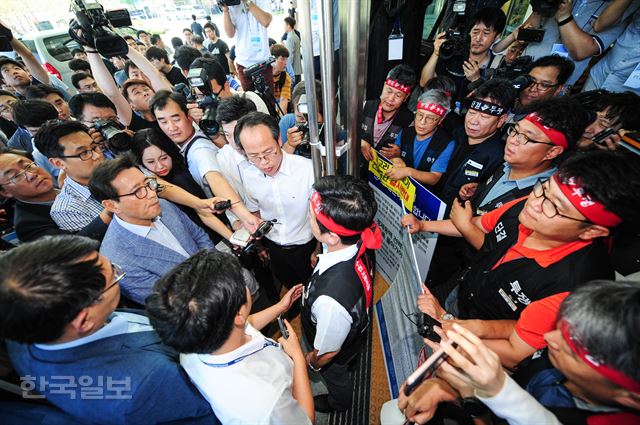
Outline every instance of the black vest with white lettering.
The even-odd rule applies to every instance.
[[[486,181],[479,184],[471,200],[471,204],[474,211],[474,214],[479,215],[492,211],[511,201],[527,195],[531,192],[533,186],[528,186],[521,188],[516,187],[494,198],[485,200],[485,198],[505,173],[504,167],[498,167],[496,170]],[[486,201],[482,204],[479,204],[483,201]]]
[[[363,110],[360,138],[365,140],[373,147],[378,150],[384,147],[387,147],[394,144],[397,137],[401,130],[409,125],[413,120],[413,115],[403,104],[393,118],[389,127],[377,144],[374,143],[374,124],[376,121],[378,108],[380,104],[380,100],[370,100],[365,102]]]
[[[438,127],[431,137],[426,150],[422,156],[417,167],[414,167],[414,146],[416,139],[416,133],[414,125],[402,130],[401,143],[401,156],[407,166],[422,171],[430,171],[434,163],[453,139],[444,129]]]
[[[359,351],[364,341],[365,331],[369,323],[369,318],[366,306],[366,300],[364,290],[360,279],[354,268],[356,256],[354,258],[335,264],[321,274],[314,273],[307,284],[307,290],[302,303],[301,316],[302,325],[307,341],[312,344],[315,338],[316,326],[311,319],[311,308],[313,304],[320,296],[325,295],[334,299],[348,312],[352,320],[351,328],[339,352],[333,361],[348,360]]]
[[[460,280],[458,299],[459,315],[461,319],[501,320],[517,320],[526,306],[534,301],[563,292],[572,291],[579,286],[593,279],[614,279],[614,274],[603,244],[598,240],[568,255],[547,267],[540,266],[535,260],[523,257],[500,263],[507,251],[517,243],[519,222],[518,217],[525,204],[526,199],[515,204],[503,214],[493,230],[486,235],[484,243],[466,274]]]

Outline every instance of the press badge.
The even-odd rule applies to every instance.
[[[397,60],[402,60],[403,56],[403,45],[404,37],[402,33],[398,34],[391,34],[388,39],[388,61]]]
[[[259,51],[262,49],[262,45],[261,41],[260,36],[251,36],[250,39],[250,43],[252,50]]]

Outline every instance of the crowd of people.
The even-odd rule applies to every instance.
[[[563,2],[551,20],[535,11],[514,33],[500,39],[506,19],[500,8],[482,8],[468,19],[469,52],[457,75],[441,52],[450,35],[438,34],[433,53],[421,70],[400,63],[389,71],[380,94],[363,102],[358,176],[314,176],[307,125],[307,96],[300,59],[300,38],[293,15],[285,19],[282,43],[270,43],[266,30],[272,19],[269,0],[246,0],[237,5],[219,4],[223,25],[193,22],[169,48],[158,35],[141,30],[127,41],[127,55],[105,58],[79,29],[76,36],[85,43],[72,52],[73,90],[51,75],[3,23],[1,28],[17,58],[0,57],[0,224],[16,233],[13,243],[2,238],[0,258],[0,340],[7,358],[0,371],[18,383],[24,400],[0,399],[0,419],[39,418],[46,423],[314,423],[315,414],[349,410],[355,394],[351,370],[371,331],[375,253],[382,245],[382,233],[374,221],[378,205],[368,181],[368,165],[380,154],[392,162],[385,175],[393,181],[410,178],[428,188],[446,204],[445,220],[422,221],[408,213],[399,223],[411,233],[430,232],[439,237],[415,311],[431,318],[438,338],[425,338],[425,352],[444,358],[426,380],[383,406],[383,424],[440,420],[488,424],[503,418],[510,423],[638,423],[640,419],[640,350],[636,339],[640,318],[639,250],[640,230],[640,157],[624,146],[640,128],[639,94],[630,81],[639,13],[632,0],[611,0],[586,30],[588,6]],[[546,30],[541,42],[522,42],[517,31],[542,26]],[[321,81],[316,81],[317,122],[324,123]],[[321,377],[327,392],[313,394],[309,375]],[[290,322],[299,317],[303,330],[299,337]],[[237,41],[231,48],[220,37],[221,31]],[[590,57],[605,55],[589,69]],[[582,77],[588,75],[582,91],[576,90]]]

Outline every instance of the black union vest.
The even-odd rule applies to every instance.
[[[555,263],[543,268],[535,260],[526,258],[515,259],[501,264],[492,270],[493,266],[498,263],[511,247],[517,243],[519,222],[518,216],[524,206],[526,200],[522,200],[504,212],[494,229],[485,236],[484,243],[468,270],[459,280],[458,308],[461,319],[501,320],[517,320],[525,307],[532,302],[559,293],[573,290],[577,287],[594,279],[614,279],[614,274],[604,244],[598,240],[572,253]]]
[[[302,327],[308,342],[312,345],[316,334],[316,326],[311,319],[311,308],[314,302],[322,295],[326,295],[337,301],[350,315],[352,319],[352,325],[340,351],[332,361],[347,361],[359,351],[364,341],[365,330],[369,324],[369,312],[367,311],[365,294],[362,283],[354,267],[356,256],[351,259],[337,263],[320,275],[314,273],[307,284],[302,302],[301,317]]]
[[[487,200],[484,204],[480,204],[499,180],[505,173],[504,167],[499,166],[496,170],[486,181],[479,184],[478,187],[471,200],[472,207],[475,215],[480,215],[498,208],[511,201],[527,195],[532,191],[532,186],[521,188],[515,188],[495,198]]]
[[[423,155],[416,169],[422,171],[430,171],[433,164],[441,154],[447,146],[453,139],[444,129],[438,127],[432,135],[426,150]],[[407,166],[413,168],[414,162],[414,147],[416,135],[415,127],[411,126],[402,130],[401,143],[401,156]]]
[[[397,137],[401,130],[409,125],[413,120],[413,115],[403,104],[391,121],[392,122],[387,130],[380,140],[378,144],[375,144],[373,139],[374,129],[374,124],[377,117],[378,108],[380,104],[380,99],[370,100],[365,102],[363,110],[363,120],[361,126],[360,139],[364,139],[374,148],[378,150],[394,144]]]

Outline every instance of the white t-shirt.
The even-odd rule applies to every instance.
[[[204,177],[209,171],[220,171],[220,167],[217,160],[217,156],[219,149],[209,138],[197,130],[190,141],[183,144],[180,150],[184,157],[188,148],[188,154],[185,158],[190,173],[194,179],[201,187],[207,196],[212,197],[213,193]]]
[[[278,344],[267,338],[247,323],[245,333],[251,336],[251,341],[231,352],[222,355],[180,354],[180,363],[198,389],[211,406],[216,415],[223,424],[311,424],[309,417],[292,395],[293,375],[293,362]]]
[[[270,54],[267,29],[259,23],[256,17],[245,8],[244,4],[236,6],[230,6],[229,9],[230,18],[236,29],[236,62],[244,67],[248,67],[257,63],[264,61],[269,58]],[[268,0],[256,0],[255,3],[259,8],[268,13],[271,13],[271,2]]]

